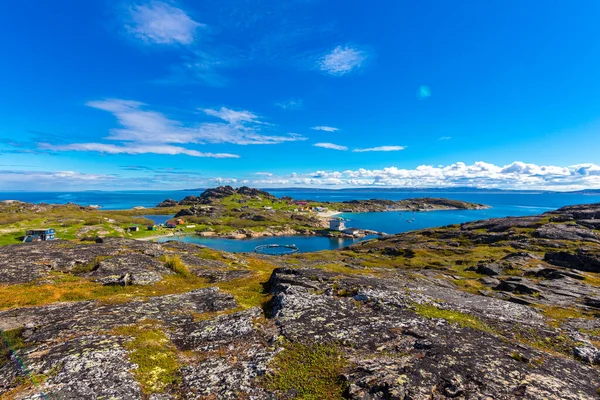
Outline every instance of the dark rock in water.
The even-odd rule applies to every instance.
[[[565,251],[555,252],[547,252],[545,255],[544,260],[551,264],[568,268],[591,272],[600,272],[600,249],[594,249],[580,248],[575,252],[569,252]]]
[[[163,208],[166,207],[173,207],[179,205],[179,203],[175,200],[171,199],[167,199],[158,204],[157,207]]]

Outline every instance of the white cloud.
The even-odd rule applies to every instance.
[[[171,44],[191,45],[195,40],[196,29],[205,25],[195,21],[183,10],[161,1],[151,1],[142,5],[135,5],[129,8],[128,22],[126,26],[127,31],[137,38],[147,43],[162,44],[173,45]]]
[[[323,71],[329,74],[339,76],[344,75],[361,66],[367,58],[367,54],[363,51],[357,49],[348,45],[344,46],[338,46],[329,53],[320,59],[317,66]]]
[[[112,144],[92,143],[79,143],[63,145],[54,145],[46,143],[38,143],[40,149],[55,151],[92,151],[110,154],[148,154],[175,155],[182,154],[196,157],[219,158],[239,158],[239,155],[226,153],[206,153],[184,148],[184,147],[168,145],[155,145],[143,144],[139,145],[125,144],[121,146]]]
[[[329,149],[344,151],[348,151],[348,147],[331,143],[316,143],[312,146],[319,147]]]
[[[77,143],[64,145],[40,144],[39,149],[55,151],[94,151],[113,154],[141,154],[145,153],[164,154],[184,154],[196,157],[231,158],[239,156],[234,154],[222,153],[206,153],[176,145],[189,144],[208,144],[227,143],[241,145],[272,144],[306,140],[306,138],[296,133],[290,133],[283,135],[265,135],[262,131],[271,129],[271,125],[264,122],[254,113],[244,110],[234,110],[224,107],[218,109],[201,109],[206,115],[218,118],[219,122],[184,123],[170,118],[159,112],[148,110],[145,104],[140,102],[116,99],[88,102],[87,105],[91,107],[112,113],[120,124],[119,128],[111,129],[105,140],[121,142],[119,144],[111,143]]]
[[[79,188],[92,188],[105,187],[102,185],[109,185],[116,181],[117,177],[113,175],[84,173],[73,171],[50,171],[28,170],[0,170],[0,186],[5,190],[56,190],[57,186],[64,190]]]
[[[209,115],[214,116],[227,122],[231,124],[238,124],[244,122],[257,122],[258,116],[251,112],[243,110],[241,111],[237,111],[224,107],[220,107],[222,108],[218,110],[210,109],[202,109],[205,113]]]
[[[315,126],[311,128],[313,130],[329,132],[335,132],[339,130],[338,128],[327,126]]]
[[[405,149],[407,147],[403,146],[381,146],[377,147],[367,148],[362,148],[354,149],[353,152],[383,152],[400,151]]]
[[[301,99],[292,99],[290,100],[275,103],[275,106],[285,110],[298,110],[302,108],[303,108],[303,100]]]
[[[254,173],[255,175],[262,176],[270,177],[274,176],[274,174],[267,172],[258,172]]]
[[[442,136],[444,137],[440,137],[439,140],[449,140],[452,138],[449,136]]]
[[[561,191],[600,188],[600,166],[593,164],[582,164],[565,167],[557,166],[542,166],[516,161],[503,167],[480,161],[469,165],[459,162],[446,166],[421,165],[413,169],[403,169],[394,167],[372,170],[361,168],[355,170],[335,171],[320,171],[304,174],[292,174],[288,176],[274,176],[267,179],[253,181],[253,184],[265,186],[273,185],[284,186],[326,186],[341,187],[364,186],[380,186],[410,188],[457,187],[513,189],[530,190],[552,190]]]

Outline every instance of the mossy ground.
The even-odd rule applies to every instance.
[[[475,316],[457,311],[444,309],[428,304],[415,304],[415,312],[420,315],[427,318],[433,319],[435,318],[444,319],[450,323],[455,323],[464,328],[468,328],[491,333],[495,331],[480,319]]]
[[[144,393],[147,394],[164,392],[168,387],[177,383],[180,379],[178,372],[180,367],[176,348],[165,333],[164,328],[157,321],[145,320],[135,325],[125,326],[113,329],[110,333],[121,336],[128,336],[133,338],[124,345],[129,352],[129,360],[138,366],[133,372]]]
[[[345,382],[341,379],[341,375],[348,363],[343,354],[336,346],[325,344],[311,344],[291,343],[286,345],[284,350],[277,355],[270,365],[274,372],[265,378],[265,387],[282,395],[295,394],[295,398],[310,400],[339,400],[343,398],[343,393],[346,388]]]

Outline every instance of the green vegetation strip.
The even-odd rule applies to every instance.
[[[340,376],[347,365],[347,361],[340,350],[336,346],[325,344],[316,344],[308,345],[297,343],[287,344],[285,350],[278,354],[271,363],[274,373],[266,377],[266,387],[271,390],[283,395],[294,393],[296,398],[308,400],[342,400],[346,385]]]
[[[440,319],[444,319],[450,323],[455,323],[464,328],[468,328],[493,333],[493,329],[475,316],[452,310],[445,310],[429,304],[415,304],[415,311],[420,315],[432,319],[436,318]]]

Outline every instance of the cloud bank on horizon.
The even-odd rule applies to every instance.
[[[593,88],[600,87],[600,44],[580,39],[600,34],[600,27],[584,7],[568,6],[568,20],[525,3],[511,10],[516,16],[539,15],[539,21],[497,20],[494,4],[463,8],[464,19],[482,21],[476,27],[446,18],[454,6],[392,3],[375,8],[368,2],[350,10],[342,0],[281,2],[228,0],[198,3],[187,0],[122,0],[115,2],[42,3],[32,10],[20,2],[11,2],[2,13],[10,17],[0,27],[5,35],[24,38],[21,44],[6,41],[0,47],[10,63],[0,65],[1,76],[10,77],[3,86],[3,112],[0,116],[0,190],[175,188],[207,186],[226,182],[266,187],[288,186],[343,187],[374,186],[419,188],[468,186],[485,188],[570,190],[600,187],[599,168],[600,120]],[[558,34],[561,39],[550,54],[543,49]],[[581,53],[592,54],[583,64],[570,62]],[[459,29],[465,34],[447,36],[442,32]],[[567,24],[559,31],[550,29],[553,23]],[[481,53],[482,42],[490,51]]]
[[[593,164],[584,164],[565,167],[555,166],[541,166],[516,161],[508,165],[498,166],[483,162],[477,162],[470,165],[460,162],[445,166],[422,165],[412,169],[389,167],[377,170],[361,168],[354,170],[332,171],[316,171],[308,173],[294,173],[283,175],[262,171],[251,173],[244,177],[223,177],[199,176],[190,171],[164,170],[159,171],[148,167],[135,167],[141,174],[135,178],[129,178],[116,175],[88,174],[71,171],[25,171],[0,169],[0,181],[7,190],[17,190],[24,182],[36,191],[65,185],[73,189],[88,189],[99,183],[107,184],[114,189],[142,189],[150,185],[165,188],[179,189],[227,184],[240,186],[246,185],[264,188],[289,187],[308,187],[331,188],[366,187],[433,188],[437,187],[448,188],[456,187],[489,188],[512,190],[542,190],[565,191],[581,190],[600,185],[600,166]],[[176,180],[179,186],[173,187],[172,180]]]

